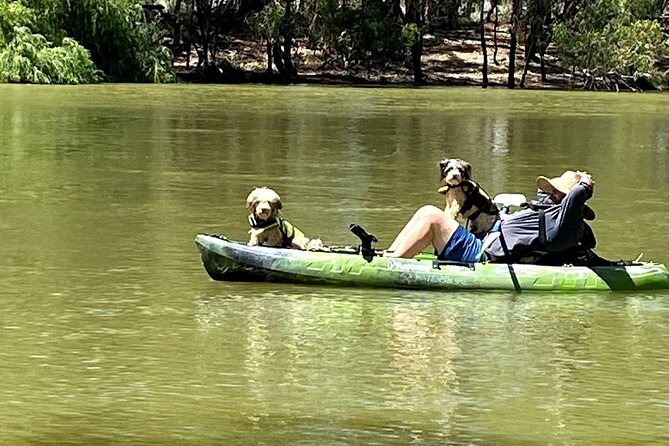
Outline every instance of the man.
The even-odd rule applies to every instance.
[[[545,210],[526,209],[504,217],[501,221],[498,231],[492,232],[481,241],[465,229],[453,218],[434,206],[424,206],[417,211],[395,239],[384,255],[390,257],[410,258],[432,244],[438,254],[438,259],[471,263],[487,260],[494,262],[507,263],[516,262],[528,253],[535,251],[559,252],[577,245],[583,234],[585,225],[583,221],[586,202],[592,196],[594,183],[591,176],[586,172],[576,171],[566,171],[559,177],[551,179],[541,176],[537,178],[537,186],[546,193],[553,195],[560,204]]]

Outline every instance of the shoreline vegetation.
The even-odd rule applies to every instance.
[[[382,86],[416,85],[644,91],[664,88],[668,84],[669,58],[669,0],[179,0],[166,0],[160,3],[143,3],[133,0],[0,0],[0,82],[25,83],[166,82],[249,83],[289,84],[304,83]]]

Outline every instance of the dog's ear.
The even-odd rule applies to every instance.
[[[250,213],[254,214],[255,213],[255,209],[258,204],[258,201],[256,200],[252,200],[254,201],[247,201],[247,209]]]
[[[440,160],[438,164],[439,170],[440,179],[442,179],[445,177],[444,172],[451,160],[447,158],[442,158],[444,159]]]
[[[471,164],[465,161],[460,160],[462,164],[463,170],[464,168],[465,179],[470,180],[472,176],[472,168]]]
[[[255,207],[257,203],[257,194],[258,188],[254,188],[249,194],[247,197],[246,202],[246,206],[249,211],[252,211]]]

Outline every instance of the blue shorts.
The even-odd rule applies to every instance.
[[[438,260],[443,260],[470,263],[475,263],[480,261],[482,253],[482,240],[478,239],[471,233],[461,226],[458,226],[442,251],[438,256]]]

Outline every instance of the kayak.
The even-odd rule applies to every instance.
[[[651,262],[622,262],[608,266],[587,267],[577,266],[546,266],[527,264],[478,263],[468,264],[438,262],[433,255],[420,255],[411,259],[392,258],[379,256],[365,257],[357,253],[355,248],[347,248],[318,251],[249,246],[245,243],[229,240],[223,236],[198,234],[195,240],[204,268],[212,279],[223,281],[265,281],[310,284],[323,284],[425,290],[494,290],[567,292],[630,290],[669,289],[669,271],[665,265]]]

